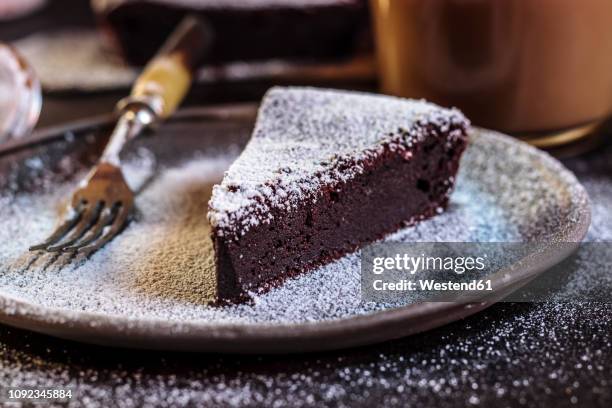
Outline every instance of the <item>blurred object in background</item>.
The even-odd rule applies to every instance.
[[[573,142],[599,129],[599,125],[612,113],[612,2],[608,0],[514,0],[502,1],[480,0],[445,0],[433,1],[411,0],[371,0],[377,42],[379,67],[383,92],[408,97],[424,98],[445,106],[457,106],[478,125],[507,132],[525,138],[534,145],[548,148]]]
[[[34,72],[24,59],[10,46],[0,43],[0,143],[13,139],[28,135],[37,123],[40,113],[42,100],[40,84]]]
[[[194,13],[205,18],[216,36],[208,60],[212,64],[233,61],[249,61],[275,58],[304,60],[337,59],[354,55],[358,48],[369,47],[362,42],[369,43],[369,20],[366,0],[313,0],[309,1],[291,0],[185,0],[181,1],[165,0],[92,0],[92,4],[107,43],[131,64],[142,65],[151,57],[176,24],[188,13]]]
[[[191,7],[204,10],[214,9],[217,20],[222,16],[232,23],[232,30],[223,26],[232,36],[212,45],[229,48],[224,57],[218,55],[217,59],[229,58],[227,53],[233,55],[232,60],[208,64],[200,69],[193,89],[186,101],[187,105],[259,100],[269,87],[276,85],[303,85],[368,90],[374,89],[376,81],[367,0],[314,0],[306,3],[296,0],[186,0],[172,2],[165,0],[112,0],[92,2],[88,0],[52,0],[40,11],[30,16],[0,25],[0,41],[10,42],[34,67],[45,93],[45,102],[39,126],[46,126],[81,117],[108,112],[134,79],[138,68],[127,64],[119,50],[141,40],[154,49],[155,40],[176,17],[176,9],[186,13]],[[103,46],[103,38],[110,37],[119,40],[110,24],[111,16],[121,16],[118,23],[125,24],[119,31],[133,33],[112,49]],[[277,20],[282,20],[291,15],[295,24],[281,30],[274,25]],[[302,47],[310,47],[310,54],[294,46],[293,38],[301,38]],[[268,56],[257,60],[250,48],[257,48],[257,53]],[[330,20],[334,16],[343,16],[342,21]],[[175,12],[165,14],[167,7]],[[265,34],[267,43],[260,39]],[[241,48],[233,50],[234,43]],[[337,31],[345,34],[336,37]]]
[[[90,92],[125,89],[129,87],[136,78],[137,70],[128,66],[115,58],[111,58],[102,50],[98,33],[90,29],[84,28],[67,28],[50,32],[34,33],[12,43],[19,51],[35,68],[41,83],[45,92]]]
[[[68,27],[73,29],[75,28],[94,27],[95,23],[89,0],[46,0],[40,8],[27,14],[11,20],[1,21],[0,26],[0,41],[5,42],[11,42],[37,33],[50,32]],[[4,0],[0,0],[0,4],[4,4]]]
[[[25,16],[38,10],[44,6],[47,0],[0,0],[0,21],[4,21],[16,19]]]
[[[72,92],[98,92],[120,90],[128,88],[135,78],[138,69],[108,55],[101,47],[98,33],[88,29],[65,29],[51,32],[34,34],[12,43],[36,69],[45,92],[61,93]],[[214,66],[206,65],[199,70],[196,80],[201,85],[228,85],[259,81],[265,81],[271,83],[326,83],[338,85],[350,81],[354,83],[368,81],[372,82],[375,74],[373,57],[369,56],[360,56],[340,61],[300,62],[272,59],[260,61],[236,61]]]

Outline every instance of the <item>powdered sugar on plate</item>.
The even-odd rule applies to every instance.
[[[119,404],[124,407],[229,406],[311,407],[315,405],[346,407],[382,406],[434,406],[442,408],[473,406],[610,406],[612,401],[610,384],[612,355],[612,304],[573,302],[571,303],[499,304],[475,317],[463,320],[431,332],[383,344],[338,352],[274,357],[219,355],[198,355],[182,353],[149,353],[126,350],[92,348],[8,328],[0,332],[0,383],[3,387],[70,388],[76,392],[71,405],[105,408]],[[587,238],[592,241],[612,241],[612,146],[565,163],[576,173],[591,197],[593,222]],[[595,274],[589,268],[580,268],[572,280],[581,288],[601,288],[612,293],[612,273]],[[446,223],[439,222],[434,234],[444,232]],[[477,226],[471,231],[482,231],[486,228],[474,217]],[[573,292],[577,286],[571,285],[562,292]],[[498,224],[497,230],[506,230],[507,223]],[[464,194],[464,201],[470,202],[469,194]],[[486,194],[494,203],[496,195]],[[483,189],[483,185],[475,184],[475,190]],[[516,236],[516,229],[510,229],[511,236]],[[488,212],[495,204],[487,204]]]
[[[351,254],[333,263],[291,280],[267,293],[255,295],[253,304],[213,307],[206,304],[214,296],[209,227],[205,217],[208,194],[235,156],[231,153],[200,155],[181,164],[164,167],[137,199],[136,204],[141,210],[136,220],[123,233],[90,259],[68,268],[45,267],[45,263],[37,263],[26,269],[7,267],[23,256],[28,246],[44,237],[53,228],[58,201],[70,191],[72,183],[52,186],[37,194],[3,192],[0,213],[0,263],[5,267],[0,279],[0,294],[49,309],[49,321],[61,319],[62,311],[69,313],[91,312],[124,319],[159,319],[176,322],[200,322],[207,325],[234,323],[239,324],[320,322],[357,316],[390,309],[410,303],[410,298],[400,305],[361,303],[359,253]],[[456,188],[448,210],[437,217],[393,234],[388,239],[406,242],[415,241],[522,241],[537,238],[545,239],[571,228],[575,221],[583,216],[587,198],[574,176],[555,161],[533,149],[488,132],[476,132],[464,157]],[[153,173],[152,156],[144,150],[127,164],[127,181],[138,185]]]

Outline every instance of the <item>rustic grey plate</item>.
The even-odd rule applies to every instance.
[[[400,242],[423,241],[534,241],[551,243],[535,250],[505,279],[498,273],[489,276],[496,290],[470,304],[443,302],[409,303],[393,306],[361,303],[359,287],[359,258],[356,253],[257,297],[254,305],[214,308],[180,296],[165,296],[163,291],[143,291],[137,284],[150,270],[132,266],[152,252],[153,229],[177,221],[163,212],[156,218],[142,205],[155,197],[155,189],[184,182],[212,184],[247,140],[253,121],[255,105],[185,110],[151,137],[137,142],[125,160],[147,167],[149,177],[141,177],[141,216],[129,229],[89,261],[71,268],[56,268],[53,263],[36,262],[24,269],[27,245],[53,224],[56,202],[91,163],[106,134],[111,118],[99,118],[44,131],[27,140],[0,149],[0,232],[0,265],[0,322],[68,339],[106,345],[156,349],[218,352],[263,353],[297,352],[334,349],[373,343],[421,332],[476,313],[502,298],[568,256],[585,235],[591,218],[587,194],[572,173],[551,157],[512,138],[485,130],[474,130],[447,213],[391,236],[387,239]],[[192,276],[188,273],[168,275],[162,267],[154,277],[155,285],[168,288]],[[184,256],[192,260],[199,257],[197,246]],[[129,172],[140,172],[134,164]]]

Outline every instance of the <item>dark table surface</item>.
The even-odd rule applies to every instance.
[[[0,388],[69,388],[73,391],[72,405],[94,407],[125,406],[314,406],[494,406],[612,406],[612,303],[574,302],[564,303],[500,303],[472,317],[420,335],[372,346],[336,352],[285,356],[243,356],[153,352],[105,348],[74,343],[0,325]],[[595,217],[599,224],[591,230],[589,239],[611,241],[610,228],[600,226],[607,216],[606,210],[612,199],[612,147],[608,146],[587,155],[564,162],[584,181],[592,197]],[[45,98],[43,126],[107,111],[118,95],[98,95],[66,95]],[[47,28],[76,22],[57,9],[57,3],[74,4],[73,12],[87,14],[86,1],[54,2],[52,8],[23,22],[3,26],[0,30],[0,39],[9,40],[28,33],[28,24]],[[608,278],[599,283],[594,277],[577,276],[593,285],[611,285]],[[91,20],[79,18],[78,23],[91,24]]]

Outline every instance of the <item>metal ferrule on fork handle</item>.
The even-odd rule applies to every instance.
[[[120,160],[119,155],[126,143],[139,135],[144,129],[153,125],[160,119],[154,104],[154,98],[148,98],[150,101],[140,98],[129,97],[123,99],[118,103],[117,107],[120,114],[118,121],[99,160],[100,163],[107,163],[116,166],[120,166]]]

